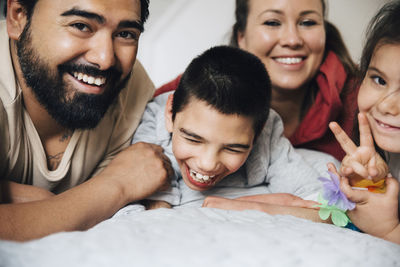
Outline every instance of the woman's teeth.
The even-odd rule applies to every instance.
[[[82,81],[90,85],[95,85],[100,86],[106,83],[106,78],[102,77],[98,77],[90,76],[86,74],[75,72],[74,71],[73,75],[77,80]]]
[[[208,175],[203,175],[199,173],[192,170],[190,170],[190,174],[193,179],[198,182],[204,183],[209,182],[209,180],[215,177],[215,175],[210,176]]]
[[[274,59],[280,63],[287,64],[296,64],[301,62],[302,60],[302,58],[300,57],[289,57],[283,58],[282,57]]]

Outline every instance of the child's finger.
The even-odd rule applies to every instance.
[[[345,176],[347,177],[355,173],[362,177],[367,178],[369,175],[368,170],[365,166],[360,163],[356,161],[352,161],[350,162],[346,162],[348,163],[342,165],[341,169],[341,173]]]
[[[366,116],[364,113],[359,113],[358,116],[359,125],[360,137],[360,145],[363,146],[374,147],[373,139],[367,117]]]
[[[342,148],[345,152],[345,153],[349,155],[354,153],[356,151],[357,147],[353,142],[343,130],[336,122],[331,122],[330,124],[329,122],[329,127]]]
[[[340,176],[337,170],[335,165],[331,162],[330,161],[327,165],[328,171],[329,171],[333,173],[339,177],[340,177]]]
[[[346,177],[341,177],[340,180],[340,188],[342,192],[346,195],[349,200],[354,202],[357,203],[364,202],[366,201],[368,196],[366,193],[368,193],[368,191],[365,191],[355,190],[350,186],[349,181]]]
[[[399,194],[400,189],[399,188],[399,183],[396,178],[391,177],[387,177],[385,183],[386,181],[386,194],[397,197]]]

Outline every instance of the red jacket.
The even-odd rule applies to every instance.
[[[328,153],[340,160],[346,155],[333,135],[328,126],[329,122],[336,121],[351,138],[352,133],[354,117],[357,107],[357,97],[358,89],[350,90],[345,96],[339,96],[343,88],[347,75],[342,64],[338,58],[333,52],[329,52],[318,73],[316,79],[319,89],[316,96],[315,101],[292,136],[289,139],[294,147],[311,149]],[[162,86],[156,90],[155,96],[171,90],[177,89],[181,76],[180,74],[176,79]]]

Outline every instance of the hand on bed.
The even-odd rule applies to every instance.
[[[398,243],[400,242],[398,205],[399,183],[395,178],[389,177],[386,178],[386,192],[378,194],[364,190],[355,190],[350,186],[347,178],[341,176],[341,181],[340,188],[350,200],[356,203],[356,209],[347,212],[348,216],[356,226],[366,233]],[[387,237],[397,228],[397,241]]]
[[[268,212],[267,209],[272,205],[277,206],[298,207],[303,208],[314,209],[318,210],[319,208],[314,206],[320,204],[316,202],[309,200],[304,200],[299,197],[295,196],[291,194],[283,193],[277,193],[275,194],[264,194],[241,197],[236,199],[229,199],[218,197],[210,196],[205,199],[203,203],[203,207],[208,207],[224,209],[240,210],[249,209],[253,209]]]
[[[358,148],[353,142],[336,122],[332,122],[328,125],[343,149],[347,155],[343,158],[340,170],[341,174],[349,178],[351,184],[355,183],[363,179],[371,179],[375,182],[387,177],[389,169],[386,163],[378,153],[376,152],[369,124],[365,114],[359,112],[358,116],[360,136],[360,145]]]
[[[111,181],[121,189],[123,198],[126,199],[126,203],[137,201],[145,198],[160,190],[162,190],[170,186],[170,179],[173,174],[171,164],[167,156],[163,154],[163,149],[158,145],[140,142],[130,146],[118,154],[102,172],[99,176],[106,177],[108,181]]]

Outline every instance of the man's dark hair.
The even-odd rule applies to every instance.
[[[263,63],[255,56],[247,52],[237,48],[226,46],[217,46],[206,51],[191,62],[183,74],[178,87],[174,95],[172,109],[172,118],[175,119],[176,114],[184,109],[192,98],[205,102],[213,108],[223,114],[235,114],[248,117],[253,119],[254,132],[256,137],[260,134],[269,114],[271,91],[270,79]]]
[[[20,4],[25,10],[28,20],[31,18],[35,6],[38,1],[39,0],[17,0]],[[150,0],[140,0],[141,6],[141,21],[143,26],[144,24],[147,19],[149,15],[149,11],[148,9]],[[6,16],[7,12],[7,4],[6,2],[4,9],[4,16]]]

